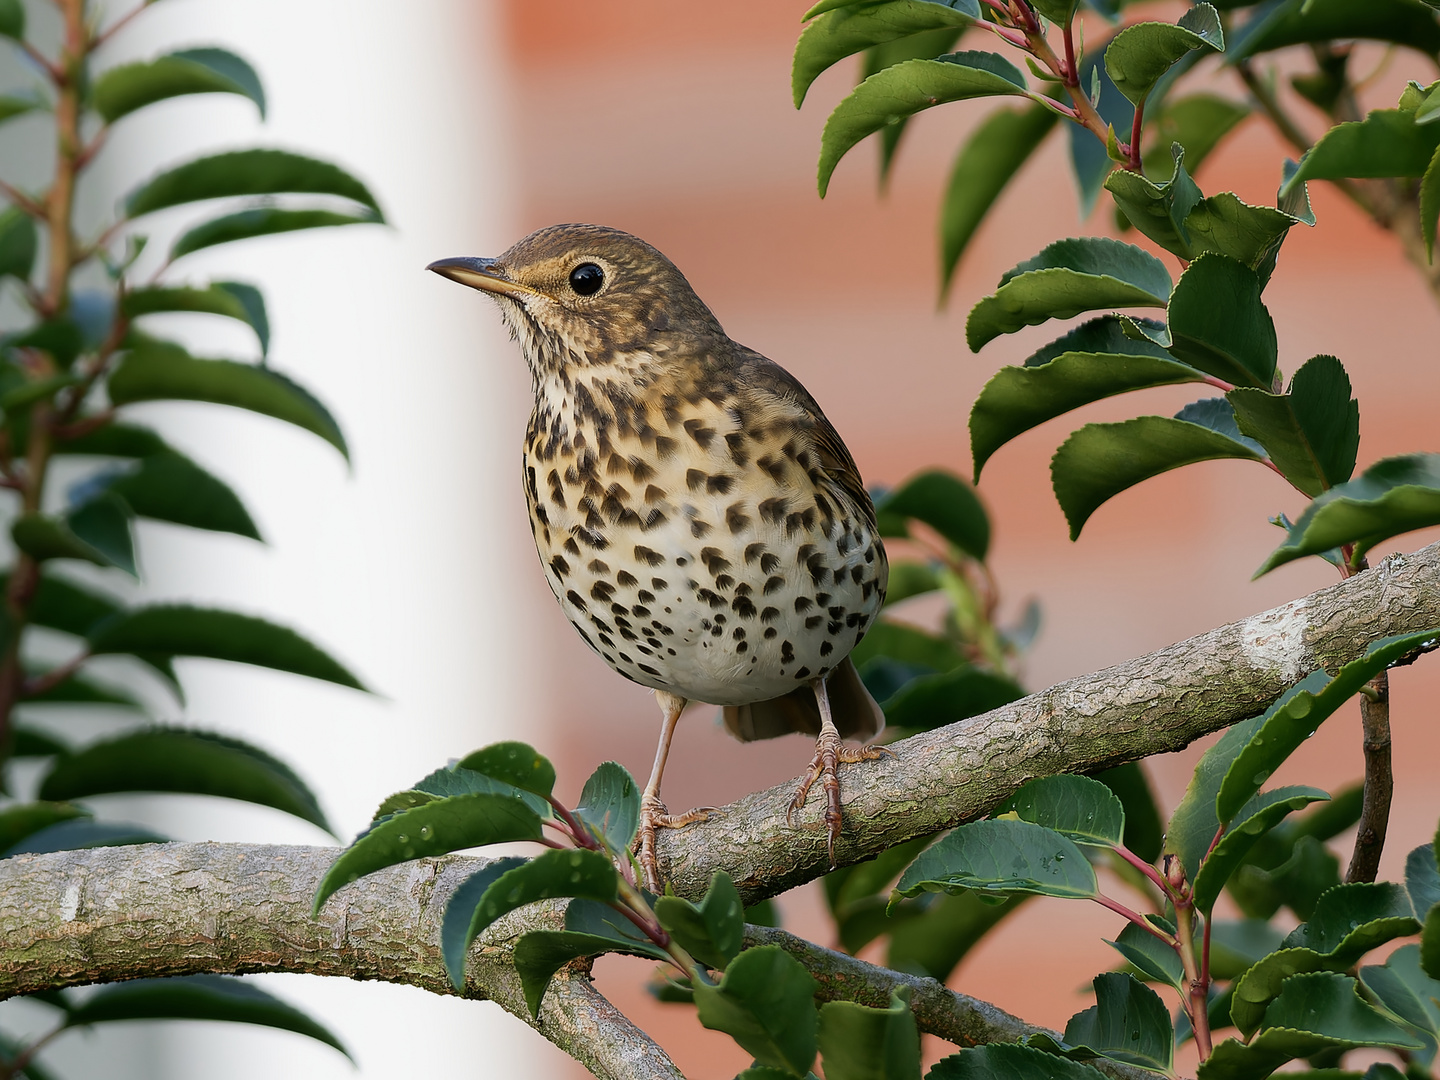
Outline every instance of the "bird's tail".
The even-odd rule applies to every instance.
[[[724,727],[744,742],[766,739],[794,732],[818,735],[821,729],[819,707],[810,685],[803,685],[781,698],[744,705],[723,707]],[[842,737],[867,740],[878,734],[885,722],[883,712],[863,684],[851,660],[847,658],[828,675],[826,684],[833,720]]]

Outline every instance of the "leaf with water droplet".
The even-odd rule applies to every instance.
[[[954,893],[970,890],[991,894],[1026,893],[1066,897],[1094,897],[1099,889],[1093,869],[1074,842],[1058,832],[1024,820],[984,820],[961,826],[922,853],[903,874],[890,901],[892,909],[901,897],[913,897],[924,891]],[[1056,861],[1056,853],[1066,857]]]
[[[1204,859],[1192,883],[1196,908],[1208,915],[1225,883],[1239,867],[1250,850],[1263,835],[1278,824],[1290,813],[1314,802],[1329,800],[1329,795],[1319,789],[1301,786],[1289,786],[1256,795],[1234,815],[1234,821]]]
[[[1080,844],[1098,847],[1113,847],[1119,844],[1124,833],[1125,815],[1120,799],[1104,784],[1088,777],[1061,774],[1037,779],[1024,785],[996,809],[995,817],[1012,814],[1018,819],[1047,827]]]

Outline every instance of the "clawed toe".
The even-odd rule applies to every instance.
[[[838,735],[823,730],[817,741],[816,750],[808,769],[786,811],[787,825],[791,822],[794,814],[801,810],[814,783],[819,779],[826,794],[826,806],[823,817],[827,832],[827,851],[832,869],[835,865],[835,846],[842,829],[840,786],[837,767],[840,763],[854,763],[896,756],[889,748],[878,746],[853,747],[842,744]]]
[[[703,821],[722,813],[718,808],[709,806],[695,808],[683,814],[673,815],[668,813],[664,803],[657,797],[646,795],[642,797],[640,824],[635,843],[635,847],[643,874],[646,888],[652,892],[660,893],[661,884],[656,853],[656,833],[658,829],[677,828]]]

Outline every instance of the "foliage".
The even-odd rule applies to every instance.
[[[82,0],[63,0],[64,44],[52,60],[28,34],[21,4],[0,2],[0,31],[27,55],[36,83],[4,98],[3,120],[40,109],[52,115],[57,159],[49,188],[32,194],[0,181],[0,282],[24,313],[0,335],[0,480],[14,555],[4,574],[0,618],[0,765],[26,758],[25,773],[6,768],[6,791],[32,788],[33,799],[11,798],[0,810],[0,855],[164,840],[148,828],[97,819],[82,800],[118,791],[205,794],[273,807],[329,831],[324,813],[305,781],[283,762],[245,741],[215,733],[165,725],[150,717],[149,694],[91,675],[92,658],[118,655],[181,702],[175,657],[205,657],[272,668],[363,690],[355,675],[299,633],[256,616],[175,604],[136,604],[122,598],[141,564],[133,530],[138,518],[262,540],[248,509],[223,479],[169,445],[160,432],[131,420],[133,403],[172,400],[209,402],[259,413],[305,429],[347,454],[345,439],[326,407],[299,383],[266,363],[270,332],[263,293],[247,282],[199,281],[177,274],[175,263],[202,248],[299,228],[383,220],[377,201],[360,181],[333,164],[286,151],[257,147],[165,166],[123,198],[95,237],[79,235],[72,216],[76,193],[114,124],[179,95],[225,93],[247,98],[264,116],[265,90],[248,62],[222,47],[190,48],[119,66],[97,67],[93,55],[145,5],[100,32]],[[39,1076],[36,1050],[64,1032],[117,1020],[193,1018],[267,1025],[302,1034],[346,1052],[335,1036],[300,1012],[248,983],[216,976],[129,981],[81,998],[60,992],[40,999],[56,1012],[57,1026],[28,1048],[1,1035],[0,1074]],[[239,322],[253,332],[260,350],[256,362],[206,359],[154,334],[151,316],[193,311]],[[83,747],[60,732],[78,710],[128,716],[126,725]],[[172,207],[197,212],[164,254],[147,248],[154,212]],[[67,657],[56,663],[43,647],[46,635],[65,640]],[[57,498],[55,466],[78,478]],[[59,719],[43,715],[56,704],[67,708]]]

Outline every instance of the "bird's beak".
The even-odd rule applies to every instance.
[[[536,290],[507,278],[496,259],[477,257],[458,257],[438,260],[429,264],[426,269],[470,287],[491,293],[518,299],[527,295],[542,295]]]

